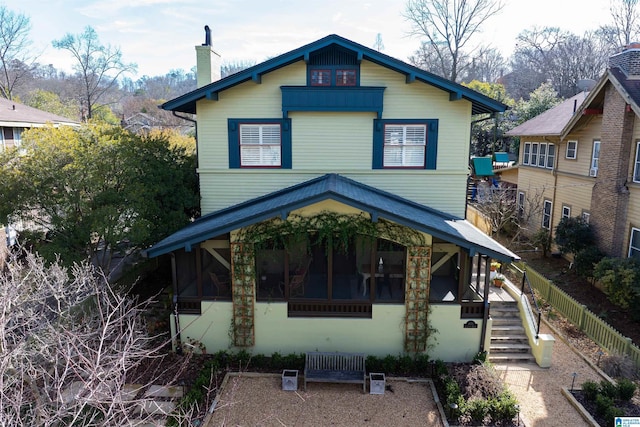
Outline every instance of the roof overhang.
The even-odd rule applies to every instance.
[[[464,249],[472,256],[479,253],[504,261],[511,261],[519,259],[517,255],[506,248],[465,220],[425,206],[336,174],[328,174],[239,204],[204,216],[145,251],[149,257],[154,257],[182,249],[190,251],[192,247],[206,240],[276,217],[286,219],[292,211],[327,200],[333,200],[371,214],[372,222],[381,218],[403,225],[455,244]]]

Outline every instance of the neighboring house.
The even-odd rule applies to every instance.
[[[203,217],[148,249],[150,258],[169,254],[173,268],[175,309],[171,329],[178,342],[201,341],[209,352],[242,346],[254,352],[356,351],[379,355],[426,351],[428,326],[439,330],[431,356],[448,360],[471,360],[489,340],[488,259],[510,261],[518,257],[464,220],[471,116],[475,114],[505,111],[506,106],[483,95],[333,34],[217,81],[220,59],[208,43],[197,47],[198,89],[163,104],[162,109],[197,115],[199,172]]]
[[[634,44],[609,59],[609,69],[589,93],[581,93],[533,119],[511,130],[508,134],[521,137],[518,182],[518,198],[525,204],[532,200],[539,200],[539,214],[532,221],[530,231],[534,232],[543,227],[553,231],[562,218],[580,216],[590,223],[596,235],[599,248],[609,255],[619,257],[636,256],[640,258],[640,119],[640,44]]]
[[[26,129],[38,127],[42,127],[48,124],[56,127],[62,125],[79,126],[79,123],[73,120],[50,113],[18,103],[4,98],[0,98],[0,126],[2,139],[0,150],[21,146],[21,134]]]

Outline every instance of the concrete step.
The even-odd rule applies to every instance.
[[[525,353],[498,353],[496,354],[490,353],[489,357],[489,361],[494,364],[505,363],[535,363],[535,359],[533,355]]]
[[[490,346],[490,350],[491,354],[502,353],[530,353],[530,347],[528,344],[514,343],[492,343]]]
[[[506,315],[510,315],[514,314],[518,316],[519,316],[520,312],[518,306],[514,306],[494,307],[492,304],[490,310],[492,317]]]
[[[523,334],[514,334],[512,335],[500,335],[491,337],[491,343],[509,343],[528,344],[528,337]]]
[[[507,331],[511,331],[515,332],[522,331],[524,334],[524,328],[521,322],[515,322],[503,320],[494,321],[492,327],[492,333],[496,332]]]

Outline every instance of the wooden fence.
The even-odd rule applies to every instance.
[[[588,309],[585,305],[581,304],[539,273],[528,266],[523,262],[514,264],[520,269],[525,271],[532,287],[539,293],[540,297],[570,321],[595,342],[611,354],[627,355],[634,362],[636,366],[640,366],[640,348],[634,344],[630,338],[624,336]],[[517,270],[513,269],[514,274],[518,274]]]

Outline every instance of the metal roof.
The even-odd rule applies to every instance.
[[[154,257],[180,249],[190,250],[192,246],[201,242],[256,223],[276,217],[286,218],[291,211],[326,200],[334,200],[369,213],[374,221],[383,218],[453,243],[468,250],[470,254],[481,253],[503,261],[519,259],[519,257],[467,221],[364,184],[337,174],[327,174],[310,180],[212,213],[202,217],[148,249],[147,256]]]
[[[259,82],[262,75],[301,60],[307,61],[311,54],[316,51],[332,45],[336,45],[354,52],[359,60],[365,59],[405,75],[407,82],[421,81],[448,92],[452,101],[459,99],[466,99],[472,103],[472,114],[492,113],[505,111],[508,106],[498,101],[466,87],[406,63],[402,61],[334,34],[273,58],[209,84],[162,104],[161,109],[196,114],[196,101],[203,99],[217,99],[218,93],[241,83],[252,80]]]

